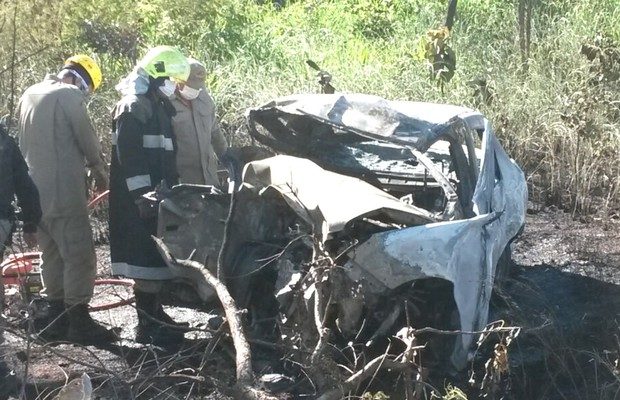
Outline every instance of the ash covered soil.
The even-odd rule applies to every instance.
[[[489,398],[522,399],[620,399],[620,372],[617,361],[620,347],[620,219],[617,214],[572,218],[570,214],[551,208],[528,214],[524,232],[513,244],[514,267],[501,292],[493,296],[489,321],[504,319],[508,325],[524,327],[509,349],[509,369],[498,386],[501,390]],[[19,313],[19,294],[9,286],[7,293],[9,331],[4,334],[5,340],[0,346],[0,355],[8,367],[16,372],[15,388],[8,382],[0,383],[0,399],[4,390],[23,390],[23,398],[39,399],[52,398],[67,379],[86,371],[93,380],[93,398],[221,399],[227,398],[228,388],[234,381],[234,350],[228,338],[219,329],[219,311],[206,307],[199,309],[168,305],[167,310],[175,319],[189,322],[195,330],[185,334],[187,341],[178,348],[165,350],[136,344],[133,340],[133,329],[137,322],[133,306],[127,305],[92,314],[96,319],[108,325],[121,327],[123,340],[120,346],[82,348],[68,344],[52,346],[28,345],[20,323],[24,318]],[[103,285],[96,288],[96,304],[115,302],[132,296],[129,288]],[[107,245],[98,246],[99,274],[105,278],[109,272],[109,257]],[[481,397],[480,391],[468,387],[465,374],[452,380],[473,399]],[[254,364],[258,376],[275,371],[273,364],[258,356]],[[469,370],[480,369],[490,350],[481,347]],[[279,394],[280,398],[301,398],[290,391]],[[216,337],[219,345],[214,352],[210,345]],[[131,394],[123,382],[132,384]],[[442,387],[445,382],[433,382]],[[202,379],[185,378],[198,376]]]
[[[492,304],[489,320],[504,319],[524,328],[510,350],[510,389],[504,398],[521,399],[620,399],[620,370],[618,362],[620,350],[620,219],[618,213],[574,218],[568,213],[551,208],[527,216],[525,229],[520,238],[513,243],[513,259],[516,264],[511,277],[506,283],[503,295],[495,298]]]

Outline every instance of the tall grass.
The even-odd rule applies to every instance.
[[[38,55],[16,65],[14,91],[18,96],[25,87],[41,79],[45,72],[56,70],[66,55],[81,50],[98,56],[105,73],[104,85],[92,99],[91,112],[102,138],[108,137],[109,110],[118,98],[113,87],[146,48],[156,44],[174,44],[207,63],[209,70],[208,84],[218,106],[220,116],[233,142],[245,141],[243,134],[234,134],[242,124],[243,110],[288,93],[318,91],[314,73],[304,62],[310,58],[334,75],[332,83],[338,91],[371,93],[388,98],[456,103],[481,109],[493,121],[505,147],[526,170],[533,198],[544,203],[555,203],[576,211],[592,209],[600,198],[611,207],[620,204],[620,83],[612,71],[620,69],[620,57],[614,58],[613,51],[620,52],[620,8],[615,0],[564,0],[536,3],[532,15],[532,39],[530,57],[524,66],[519,46],[516,2],[497,0],[471,0],[459,2],[451,44],[457,55],[457,72],[443,92],[431,81],[425,65],[414,57],[419,38],[429,29],[440,27],[444,20],[447,2],[438,0],[292,0],[277,8],[270,1],[218,0],[209,2],[148,0],[129,8],[123,0],[94,0],[75,8],[70,1],[17,0],[17,59],[44,48]],[[10,67],[13,9],[5,1],[0,11],[0,64]],[[598,36],[606,38],[604,48],[610,55],[605,62],[590,60],[580,53],[583,44],[595,44]],[[11,90],[8,72],[0,74],[0,112],[7,113]],[[491,101],[474,96],[473,82],[485,82]]]

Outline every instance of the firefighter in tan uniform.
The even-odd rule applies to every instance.
[[[50,321],[55,321],[39,334],[47,340],[66,340],[83,344],[95,344],[115,341],[118,337],[113,330],[107,329],[93,320],[88,311],[88,304],[92,297],[96,270],[96,258],[87,209],[87,192],[85,167],[89,168],[94,177],[97,191],[105,191],[108,186],[107,174],[99,142],[88,115],[86,107],[86,97],[100,86],[102,79],[100,67],[87,55],[77,55],[68,59],[58,75],[47,75],[43,81],[28,88],[21,97],[19,105],[19,143],[40,195],[43,214],[38,233],[42,256],[43,293],[49,303]]]
[[[211,185],[219,185],[217,174],[217,160],[227,151],[227,143],[216,118],[215,103],[205,87],[206,69],[199,61],[189,58],[190,72],[188,80],[184,83],[180,83],[176,96],[172,101],[175,108],[176,114],[172,120],[172,125],[177,144],[176,162],[180,183]]]

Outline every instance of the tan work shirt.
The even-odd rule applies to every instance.
[[[39,191],[43,214],[43,218],[63,217],[87,214],[87,192],[85,172],[85,165],[105,175],[105,164],[102,156],[100,143],[89,118],[83,93],[75,86],[63,83],[52,75],[47,75],[43,81],[28,88],[21,97],[18,107],[19,123],[19,145],[30,170],[33,179]]]
[[[172,120],[172,124],[177,143],[177,170],[180,176],[179,181],[185,183],[215,185],[219,184],[217,174],[217,156],[221,156],[227,150],[227,143],[216,118],[215,105],[207,90],[203,86],[198,97],[190,102],[190,107],[178,99],[171,100],[177,113]]]

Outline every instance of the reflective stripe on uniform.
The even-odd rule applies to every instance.
[[[115,275],[122,275],[130,278],[137,279],[160,280],[169,280],[175,277],[174,276],[169,268],[165,266],[159,267],[135,266],[124,262],[114,262],[111,264],[112,274]]]
[[[171,138],[167,138],[163,135],[143,135],[143,148],[162,148],[165,150],[170,151],[174,151],[173,143]]]
[[[139,176],[134,176],[126,179],[126,183],[129,191],[131,191],[139,189],[145,187],[149,187],[151,186],[151,182],[150,175],[137,175]]]

